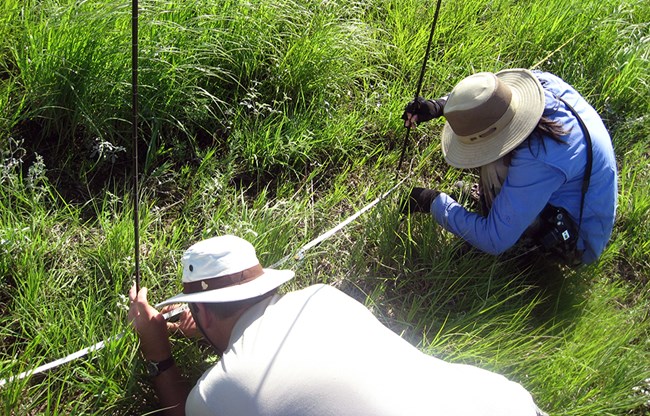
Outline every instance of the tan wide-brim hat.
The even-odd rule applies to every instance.
[[[512,151],[530,135],[538,123],[543,113],[545,101],[542,85],[529,69],[510,69],[495,73],[482,72],[469,76],[458,83],[449,95],[443,111],[446,121],[441,138],[442,152],[448,164],[458,168],[471,168],[483,166],[500,158]]]
[[[262,268],[257,258],[254,247],[248,241],[232,235],[224,235],[201,241],[193,245],[186,250],[182,258],[183,272],[183,293],[168,299],[157,305],[159,307],[167,304],[178,303],[224,303],[254,298],[266,294],[294,277],[294,272],[290,270],[281,270]]]

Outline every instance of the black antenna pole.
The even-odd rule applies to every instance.
[[[132,0],[132,111],[133,165],[133,197],[134,235],[135,245],[134,243],[135,274],[136,294],[140,290],[140,271],[139,226],[139,186],[138,163],[138,65],[138,0]]]
[[[435,11],[434,17],[431,28],[425,55],[422,65],[420,73],[416,91],[414,99],[418,98],[420,94],[423,82],[424,75],[426,71],[426,64],[429,58],[430,51],[433,37],[437,23],[441,4],[441,0],[438,0]],[[407,146],[409,135],[410,134],[411,126],[408,126],[406,132],[396,174],[396,179],[398,178],[401,167]]]

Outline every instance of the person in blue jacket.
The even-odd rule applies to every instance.
[[[437,100],[425,100],[422,96],[408,104],[402,117],[406,128],[444,115],[446,121],[442,132],[441,145],[445,160],[449,165],[459,168],[480,168],[479,192],[483,213],[471,213],[450,196],[434,189],[413,188],[404,205],[404,210],[410,212],[430,212],[440,225],[482,251],[499,255],[519,242],[526,242],[556,255],[569,264],[591,263],[598,259],[611,236],[617,206],[617,168],[611,139],[603,122],[595,110],[572,86],[551,73],[524,69],[508,69],[496,73],[482,72],[469,76],[458,83],[447,97]]]

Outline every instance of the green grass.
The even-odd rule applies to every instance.
[[[470,249],[425,216],[402,219],[399,204],[409,185],[435,187],[458,195],[466,205],[472,202],[455,184],[476,182],[476,172],[455,170],[444,163],[439,144],[440,120],[413,129],[400,177],[408,176],[407,183],[331,238],[308,251],[303,259],[285,262],[298,274],[287,290],[321,282],[335,285],[366,304],[386,325],[428,353],[450,361],[474,364],[506,375],[529,389],[541,407],[553,415],[650,415],[650,322],[649,155],[650,115],[650,5],[642,0],[536,1],[493,1],[443,2],[421,93],[429,98],[444,94],[469,73],[518,66],[551,70],[577,87],[603,116],[611,132],[619,169],[619,207],[611,243],[597,264],[572,271],[538,258],[485,255]],[[140,206],[142,278],[154,303],[179,291],[179,260],[184,249],[199,239],[223,233],[238,234],[254,243],[265,266],[290,255],[392,187],[405,133],[400,116],[416,88],[435,5],[411,0],[334,1],[322,3],[294,0],[247,2],[196,0],[140,1]],[[131,118],[130,1],[5,0],[0,3],[0,278],[0,379],[8,378],[126,331],[125,337],[82,359],[0,388],[0,414],[144,414],[156,410],[156,400],[144,377],[136,339],[126,323],[123,300],[134,274]],[[173,348],[192,381],[215,359],[199,343],[178,339]]]

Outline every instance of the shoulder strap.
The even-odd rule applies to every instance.
[[[591,138],[588,130],[582,119],[577,112],[567,101],[560,97],[556,96],[560,101],[562,101],[575,117],[577,120],[584,135],[587,146],[587,160],[583,179],[582,183],[581,196],[580,211],[578,227],[578,233],[579,233],[581,225],[583,214],[585,198],[585,195],[589,187],[590,180],[592,169],[593,151]]]

